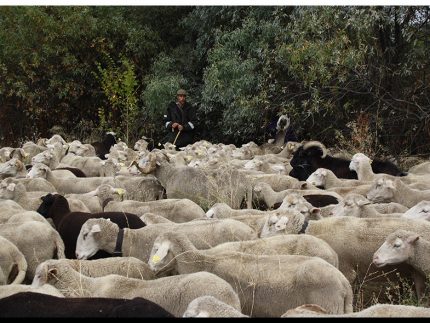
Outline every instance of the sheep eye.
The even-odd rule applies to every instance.
[[[84,241],[87,237],[88,233],[84,233],[83,236]]]
[[[398,243],[397,243],[392,246],[395,248],[399,248],[401,245]]]

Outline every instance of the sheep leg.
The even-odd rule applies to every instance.
[[[246,200],[247,204],[247,208],[249,209],[252,209],[253,207],[252,203],[253,199],[253,189],[252,185],[249,185],[247,188],[246,196],[247,202]]]
[[[415,269],[413,269],[412,272],[412,277],[414,281],[415,285],[415,288],[418,300],[421,302],[425,296],[425,283],[426,277]]]

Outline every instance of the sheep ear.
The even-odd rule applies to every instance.
[[[54,277],[54,279],[57,275],[57,268],[53,267],[55,268],[48,268],[47,275],[50,276]]]
[[[310,213],[314,215],[316,215],[320,214],[321,210],[320,208],[314,207],[312,209],[311,207]]]
[[[406,243],[412,244],[416,243],[417,240],[418,242],[419,236],[418,234],[412,234],[412,235],[408,237],[406,241],[408,242]]]
[[[98,224],[94,224],[96,225],[93,225],[90,232],[94,233],[99,232],[101,232],[101,229],[99,225]]]
[[[169,244],[167,241],[163,241],[165,242],[161,243],[160,247],[157,251],[156,254],[153,255],[151,259],[153,263],[157,263],[158,262],[166,257],[169,250]]]

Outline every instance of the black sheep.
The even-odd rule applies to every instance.
[[[73,173],[76,177],[87,177],[85,173],[81,170],[79,168],[73,167],[60,167],[58,168],[54,168],[57,170],[68,170]]]
[[[29,292],[22,292],[0,299],[0,317],[6,318],[11,317],[76,317],[139,317],[174,317],[173,315],[160,306],[149,300],[139,297],[131,299],[101,298],[91,298],[87,297],[71,298],[63,298],[45,294]]]
[[[108,159],[104,155],[109,154],[110,150],[111,147],[117,143],[115,138],[115,134],[112,132],[107,132],[104,137],[102,141],[94,142],[90,144],[95,148],[96,156],[103,160],[104,160]]]
[[[77,239],[79,235],[82,226],[89,218],[102,218],[109,219],[121,228],[127,228],[136,229],[144,227],[145,223],[135,214],[124,212],[101,212],[97,213],[75,212],[71,212],[67,199],[63,196],[58,194],[48,194],[40,198],[42,202],[37,211],[39,213],[46,218],[52,218],[53,221],[56,228],[64,242],[66,258],[72,259],[76,259],[75,252]],[[90,259],[96,259],[112,256],[104,251],[99,251]]]
[[[303,181],[307,179],[309,175],[319,168],[325,168],[331,170],[338,178],[353,179],[357,179],[357,175],[356,172],[349,169],[349,165],[352,160],[337,157],[333,157],[326,154],[326,149],[322,143],[315,141],[309,141],[298,148],[290,162],[290,163],[293,168],[290,172],[289,175]],[[373,159],[372,168],[374,173],[384,173],[396,176],[404,176],[407,174],[402,171],[393,163],[387,160]]]

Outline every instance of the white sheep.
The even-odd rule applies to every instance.
[[[116,188],[108,184],[102,184],[94,190],[87,193],[77,194],[66,194],[65,196],[69,203],[73,199],[82,201],[88,209],[90,213],[94,213],[103,212],[103,206],[110,200],[115,200],[120,201],[126,191],[120,188]]]
[[[27,175],[28,178],[34,178],[41,177],[46,179],[53,184],[59,194],[78,193],[87,193],[97,189],[97,187],[103,184],[108,184],[114,187],[125,189],[126,193],[125,198],[132,199],[139,201],[148,201],[158,199],[163,189],[157,179],[153,176],[141,176],[137,177],[133,176],[101,177],[96,177],[76,178],[72,179],[68,178],[63,179],[54,175],[50,169],[45,164],[37,163],[32,168]]]
[[[403,213],[402,217],[412,219],[421,219],[425,220],[430,221],[430,201],[421,201],[414,206],[410,208],[410,209]]]
[[[428,277],[430,273],[430,241],[422,237],[418,234],[414,232],[406,230],[398,229],[387,236],[384,242],[374,254],[373,257],[373,263],[378,267],[382,267],[388,265],[398,264],[404,262],[409,264],[426,277]]]
[[[17,246],[7,239],[1,236],[0,237],[0,246],[1,244],[0,253],[0,285],[13,284],[18,284],[22,283],[25,277],[27,269],[27,262],[24,255],[22,253],[17,247]]]
[[[327,209],[331,207],[330,205],[322,208],[315,207],[304,198],[304,197],[297,193],[290,193],[284,197],[281,204],[277,210],[289,210],[293,209],[305,215],[307,219],[317,220],[323,217],[322,211]]]
[[[104,210],[106,211],[114,211],[127,212],[142,215],[145,213],[154,213],[164,217],[169,220],[179,223],[187,222],[196,219],[203,218],[205,214],[204,210],[196,203],[188,199],[160,199],[160,200],[141,202],[142,201],[127,200],[119,202],[120,201],[112,201],[107,203]]]
[[[107,258],[104,258],[88,260],[66,259],[68,258],[58,259],[52,259],[46,260],[38,265],[45,268],[45,265],[54,265],[58,264],[70,266],[72,268],[83,275],[90,277],[100,277],[112,274],[121,275],[130,278],[149,280],[155,279],[155,275],[151,270],[146,262],[133,257],[111,257]],[[42,278],[37,276],[41,273],[36,270],[34,279],[40,279]]]
[[[221,220],[205,220],[193,221],[186,223],[164,223],[154,224],[138,229],[132,229],[124,228],[124,234],[122,246],[122,251],[123,255],[135,257],[144,261],[148,260],[151,246],[156,237],[164,231],[173,230],[182,232],[188,235],[195,245],[202,249],[206,249],[221,243],[229,241],[247,240],[256,239],[257,235],[250,227],[238,221],[227,219]],[[76,255],[78,259],[86,259],[92,256],[100,249],[113,254],[119,230],[118,226],[110,221],[105,219],[89,219],[83,224],[77,239],[76,250]]]
[[[197,298],[190,302],[186,310],[183,315],[184,318],[195,317],[224,317],[228,318],[235,317],[250,317],[243,314],[235,308],[230,305],[223,302],[215,297],[206,295]]]
[[[334,174],[332,170],[324,168],[319,168],[309,175],[309,176],[305,181],[317,187],[326,189],[336,187],[352,187],[361,185],[366,184],[370,184],[370,182],[356,180],[354,179],[340,179]]]
[[[400,317],[407,318],[426,317],[430,317],[430,309],[424,307],[408,305],[380,304],[376,304],[357,312],[346,314],[341,314],[337,315],[327,314],[326,310],[315,304],[305,304],[293,309],[289,310],[281,316],[282,318],[299,317],[334,318],[332,317],[341,318],[350,318],[354,317],[365,318],[375,317],[386,318],[395,318]]]
[[[12,214],[13,214],[26,211],[23,207],[16,202],[12,200],[4,200],[0,199],[0,223],[4,223],[8,221]]]
[[[228,304],[230,304],[236,309],[240,310],[240,301],[236,293],[229,283],[217,276],[208,272],[199,272],[160,278],[153,280],[145,280],[130,278],[113,274],[101,277],[88,277],[81,274],[66,264],[58,263],[54,264],[44,263],[39,266],[37,270],[38,274],[33,281],[32,286],[37,287],[43,286],[49,284],[55,287],[59,290],[67,297],[93,297],[116,298],[131,299],[137,297],[142,297],[159,305],[165,309],[176,317],[181,317],[192,300],[200,296],[207,295],[213,296]]]
[[[338,217],[330,217],[315,221],[313,220],[305,221],[305,217],[301,214],[292,214],[289,218],[284,233],[289,234],[301,232],[315,236],[327,242],[335,251],[338,255],[339,259],[339,268],[352,284],[357,276],[372,275],[376,274],[377,268],[368,268],[372,261],[373,254],[376,250],[383,242],[387,234],[399,229],[415,231],[430,240],[430,222],[422,220],[413,220],[397,217],[359,218],[346,216]],[[413,277],[417,288],[417,294],[422,295],[424,282],[421,277]]]
[[[312,256],[319,257],[336,267],[338,267],[338,257],[335,251],[323,240],[311,235],[299,234],[285,234],[283,235],[277,235],[269,237],[252,240],[227,242],[217,245],[210,249],[214,252],[223,250],[225,251],[247,253],[257,255],[271,255],[282,254]]]
[[[163,216],[152,213],[144,213],[140,218],[146,225],[147,226],[152,224],[165,223],[174,223],[174,221],[169,220]]]
[[[310,301],[327,308],[330,313],[352,313],[352,288],[348,281],[338,269],[319,257],[313,257],[294,255],[256,255],[220,250],[214,253],[213,249],[205,250],[198,250],[185,235],[178,232],[169,231],[160,235],[154,242],[149,263],[151,269],[157,272],[170,271],[175,271],[181,274],[196,272],[203,270],[211,272],[224,279],[231,284],[238,294],[242,305],[242,313],[254,317],[278,317],[288,309]],[[285,295],[294,295],[294,297],[285,297]]]
[[[411,174],[420,175],[426,175],[430,174],[430,161],[426,161],[411,167],[408,171],[408,175],[410,172]]]
[[[148,155],[148,160],[146,165],[140,170],[145,174],[154,173],[166,191],[167,198],[187,198],[195,202],[202,207],[206,205],[212,205],[217,202],[224,202],[233,208],[239,209],[245,199],[249,208],[251,208],[251,195],[248,181],[244,175],[229,165],[226,165],[215,170],[205,170],[200,168],[184,166],[175,166],[168,161],[168,157],[161,152],[157,152],[151,151]]]
[[[373,182],[380,178],[384,178],[392,180],[399,180],[406,184],[411,188],[421,190],[426,190],[430,189],[429,181],[430,177],[425,175],[421,175],[407,174],[409,175],[399,177],[383,173],[374,173],[371,165],[372,161],[369,157],[361,153],[356,153],[353,157],[350,163],[350,169],[356,171],[359,180],[364,180]]]
[[[37,221],[25,221],[27,222],[2,224],[0,226],[0,235],[15,244],[25,257],[28,265],[28,268],[26,274],[26,281],[30,281],[33,279],[36,268],[39,263],[45,260],[55,258],[65,258],[64,249],[64,244],[58,232],[53,227],[48,224]]]
[[[274,191],[270,185],[266,183],[262,182],[256,184],[253,188],[253,200],[259,200],[263,201],[268,209],[272,209],[278,207],[282,202],[286,195],[288,195],[290,191],[289,189],[278,192]]]
[[[424,200],[430,200],[430,190],[421,190],[413,189],[404,183],[398,178],[392,180],[386,177],[381,177],[374,180],[372,186],[368,192],[366,196],[368,199],[375,203],[386,202],[394,202],[399,203],[409,208]]]
[[[27,193],[25,186],[21,183],[11,183],[5,179],[0,182],[0,199],[6,199],[13,200],[20,204],[24,209],[36,211],[41,203],[40,197],[46,194],[46,192],[40,192],[39,196],[35,198],[30,197]]]
[[[220,219],[227,218],[231,218],[243,215],[254,214],[266,214],[266,212],[261,210],[251,209],[233,209],[225,203],[216,203],[206,212],[205,216],[208,218],[216,218]]]
[[[29,155],[27,157],[30,161],[32,157],[43,151],[48,149],[45,144],[45,146],[44,146],[37,144],[31,141],[27,141],[29,142],[24,143],[21,148]]]
[[[403,213],[381,213],[376,210],[374,204],[363,196],[359,194],[350,194],[346,196],[343,201],[342,201],[332,209],[332,216],[351,216],[364,218],[390,216],[399,217],[403,215]]]

